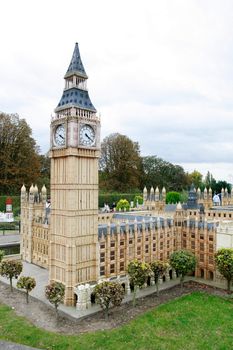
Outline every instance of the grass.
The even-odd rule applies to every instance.
[[[229,300],[199,292],[196,292],[172,301],[144,314],[123,327],[110,331],[102,331],[74,336],[68,335],[63,335],[45,331],[32,325],[23,318],[16,316],[12,309],[4,305],[0,305],[0,338],[11,341],[43,349],[63,350],[96,349],[109,349],[113,350],[130,349],[145,350],[154,349],[158,350],[163,349],[169,350],[178,349],[183,350],[187,349],[214,350],[214,349],[223,350],[233,349],[233,303]]]

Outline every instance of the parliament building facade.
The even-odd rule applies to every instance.
[[[88,78],[81,60],[78,44],[76,44],[71,61],[65,76],[65,88],[51,121],[50,151],[51,165],[51,209],[47,199],[47,191],[44,185],[39,191],[36,185],[27,190],[23,184],[21,191],[21,252],[23,260],[40,266],[49,270],[49,280],[62,282],[65,286],[65,305],[75,305],[79,310],[91,306],[93,287],[102,280],[118,280],[123,286],[128,294],[131,288],[127,274],[128,263],[135,258],[149,263],[156,259],[169,260],[170,254],[179,249],[188,249],[194,253],[198,262],[194,273],[196,277],[212,280],[218,283],[223,283],[214,266],[214,254],[219,247],[233,247],[233,194],[222,189],[222,206],[212,207],[212,190],[202,192],[191,187],[187,204],[178,204],[174,206],[165,204],[166,190],[152,189],[143,191],[144,205],[137,211],[125,213],[98,213],[98,159],[100,155],[100,120],[90,99],[86,83]],[[169,280],[177,277],[175,271],[169,269],[163,280]],[[148,278],[147,285],[154,284],[153,278]]]

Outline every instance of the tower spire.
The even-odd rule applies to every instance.
[[[87,79],[88,78],[85,71],[81,58],[79,48],[78,43],[76,43],[75,46],[70,64],[66,73],[65,78],[71,75],[75,74],[80,75]]]
[[[85,71],[81,58],[78,43],[76,43],[70,63],[67,71],[64,78],[65,80],[65,87],[61,98],[55,110],[55,114],[68,116],[70,115],[80,117],[86,117],[90,118],[96,115],[96,110],[90,99],[87,87],[87,81],[88,77]]]

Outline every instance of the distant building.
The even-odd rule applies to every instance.
[[[11,198],[7,198],[6,201],[6,212],[0,212],[0,222],[13,222],[14,220],[13,212],[12,207],[12,200]]]

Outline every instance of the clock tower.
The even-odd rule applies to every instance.
[[[98,160],[100,152],[100,121],[96,114],[96,110],[90,99],[86,83],[88,78],[85,71],[80,55],[78,44],[76,43],[72,58],[65,76],[65,87],[59,103],[55,110],[55,115],[51,121],[51,149],[50,153],[51,161],[51,235],[49,261],[50,280],[62,282],[65,286],[65,305],[74,305],[75,300],[74,287],[80,284],[97,281],[99,274],[98,233]]]

